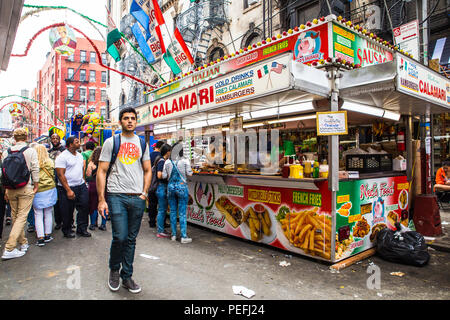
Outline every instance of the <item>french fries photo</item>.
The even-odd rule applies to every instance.
[[[320,209],[316,207],[311,209],[303,210],[299,212],[287,212],[283,218],[279,220],[283,231],[286,237],[293,246],[303,249],[305,253],[315,256],[315,255],[320,256],[326,259],[330,259],[331,243],[331,219],[325,215],[320,215],[316,212]]]
[[[249,227],[251,239],[253,241],[261,241],[264,235],[267,236],[271,236],[272,234],[271,228],[272,224],[270,216],[268,211],[265,207],[263,212],[256,212],[253,207],[250,207],[244,212],[242,222],[244,223]]]

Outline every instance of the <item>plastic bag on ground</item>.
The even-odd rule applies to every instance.
[[[393,231],[388,228],[384,228],[377,233],[377,253],[384,259],[393,262],[417,266],[424,266],[429,262],[430,256],[428,252],[424,237],[419,233],[415,231]]]

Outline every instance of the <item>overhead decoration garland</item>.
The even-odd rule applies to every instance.
[[[0,96],[0,101],[7,98],[12,97],[18,97],[24,99],[29,100],[33,102],[37,103],[41,105],[48,111],[49,111],[52,116],[56,117],[56,119],[62,123],[64,126],[64,122],[55,115],[53,111],[52,111],[46,106],[41,102],[30,98],[18,95],[8,95],[4,96]],[[6,105],[8,105],[7,103]]]
[[[157,87],[146,82],[131,75],[121,72],[118,70],[109,67],[103,64],[101,55],[97,47],[91,39],[85,34],[77,28],[69,24],[67,24],[69,26],[74,30],[78,32],[84,36],[89,42],[96,52],[100,65],[105,68],[112,71],[124,76],[128,77],[149,87],[153,89]],[[27,45],[24,53],[20,54],[11,54],[11,57],[23,57],[27,56],[29,50],[32,44],[37,37],[42,33],[49,29],[66,25],[66,23],[56,23],[45,27],[38,31],[29,41]]]
[[[95,23],[105,28],[109,28],[102,23],[91,18],[75,10],[65,6],[50,6],[34,5],[30,5],[24,4],[24,7],[29,8],[33,8],[37,9],[24,14],[25,15],[21,18],[21,22],[34,13],[47,10],[56,10],[67,9],[80,16],[87,20],[91,23]],[[139,54],[148,64],[151,68],[159,77],[164,83],[166,81],[162,77],[146,59],[140,51],[126,38],[124,34],[119,31],[120,35],[125,39],[135,52]],[[94,27],[100,34],[102,33],[98,29]],[[103,41],[104,38],[102,34]]]

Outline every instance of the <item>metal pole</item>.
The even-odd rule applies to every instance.
[[[334,234],[336,229],[337,190],[339,190],[339,135],[333,135],[328,137],[329,153],[328,157],[329,167],[328,187],[331,192],[331,212],[332,218],[331,235],[331,261],[335,262],[335,248],[336,242]],[[328,70],[328,76],[330,88],[330,107],[331,111],[338,111],[338,100],[339,94],[337,81],[340,76],[339,71],[333,67]]]
[[[423,24],[423,63],[428,66],[428,21],[424,21]],[[428,0],[422,0],[422,19],[425,19],[428,15]]]
[[[409,116],[405,116],[406,136],[406,147],[407,175],[407,179],[411,185],[413,179],[413,163],[415,156],[413,153],[412,142],[413,144],[412,129],[412,116],[408,115]]]

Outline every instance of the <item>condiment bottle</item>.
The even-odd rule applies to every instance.
[[[304,175],[306,178],[310,178],[311,176],[311,162],[307,160],[303,163],[305,164],[304,171]]]
[[[313,174],[313,178],[319,178],[319,162],[315,161],[314,163]]]

